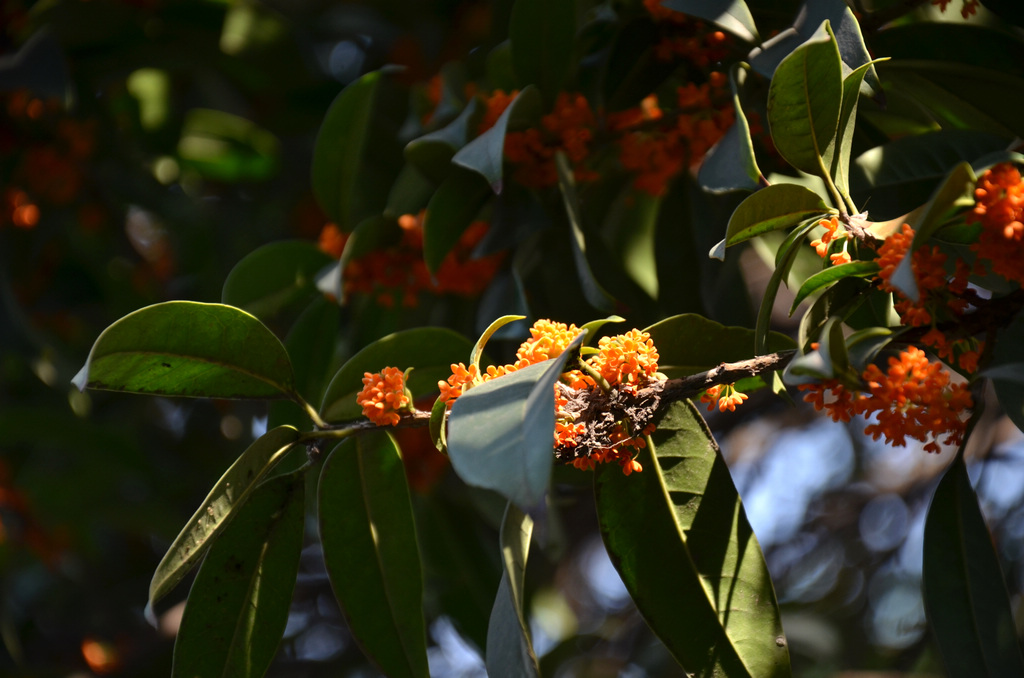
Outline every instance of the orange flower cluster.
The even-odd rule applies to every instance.
[[[363,388],[357,396],[357,403],[362,407],[364,416],[379,426],[394,426],[400,422],[400,412],[410,410],[411,396],[405,385],[405,374],[395,367],[386,367],[380,373],[364,373],[362,380]]]
[[[991,271],[1011,281],[1024,285],[1024,215],[1024,182],[1018,169],[1010,163],[1002,163],[986,171],[979,180],[975,192],[976,204],[966,219],[967,223],[979,223],[983,227],[978,240],[971,249],[977,253],[979,260],[987,261]]]
[[[540,129],[532,128],[520,131],[511,131],[506,134],[504,152],[508,161],[514,165],[513,179],[527,188],[543,188],[556,185],[558,181],[554,158],[558,151],[564,152],[573,167],[577,181],[589,181],[597,176],[581,166],[586,158],[596,125],[596,119],[584,95],[562,92],[558,96],[552,112],[542,117]],[[494,97],[504,95],[500,91],[488,101],[488,116],[500,108],[501,101],[493,102]]]
[[[468,297],[479,294],[495,275],[504,257],[502,253],[480,258],[473,258],[473,251],[487,232],[488,224],[482,221],[474,222],[463,234],[458,242],[442,263],[435,275],[431,275],[423,259],[423,213],[417,216],[404,214],[398,221],[403,233],[400,242],[391,247],[371,252],[362,257],[349,262],[343,274],[344,294],[359,294],[373,297],[380,306],[393,307],[398,300],[405,307],[417,306],[420,292],[426,291],[436,294],[452,294]],[[333,256],[340,257],[348,237],[333,224],[326,224],[321,231],[319,239],[320,249]]]
[[[922,246],[912,253],[911,268],[917,284],[919,299],[915,302],[905,297],[890,281],[900,263],[909,252],[915,231],[905,223],[900,232],[894,233],[887,238],[879,249],[878,263],[881,269],[878,275],[881,289],[891,292],[901,300],[895,303],[895,309],[900,314],[902,324],[915,327],[925,326],[934,322],[936,313],[945,310],[955,316],[961,315],[967,308],[967,302],[963,297],[967,287],[969,268],[962,260],[957,259],[952,277],[947,273],[945,267],[947,256],[936,246]]]
[[[966,383],[952,384],[950,374],[939,362],[930,362],[923,351],[915,347],[910,347],[888,361],[888,370],[884,372],[876,365],[870,365],[861,376],[866,386],[862,392],[852,393],[835,379],[820,384],[800,385],[800,389],[808,392],[804,399],[820,410],[826,410],[834,421],[849,421],[853,415],[875,415],[876,422],[866,426],[865,433],[877,440],[883,436],[893,446],[905,446],[907,436],[926,443],[924,450],[939,453],[938,439],[944,436],[944,444],[961,444],[965,428],[964,412],[974,406]],[[831,391],[832,399],[825,401],[825,391]]]
[[[684,167],[698,167],[707,151],[724,135],[733,122],[735,113],[726,91],[727,78],[719,72],[711,73],[710,81],[699,86],[692,83],[677,89],[679,111],[670,117],[663,114],[654,95],[645,98],[639,107],[609,114],[607,118],[609,129],[621,133],[617,140],[620,150],[620,162],[625,170],[636,173],[634,187],[656,197],[665,194],[669,183]]]
[[[600,388],[590,373],[598,374],[612,387],[634,392],[656,380],[658,354],[649,335],[634,329],[624,334],[600,339],[597,352],[586,360],[587,371],[575,368],[562,374],[562,385],[555,385],[556,420],[553,447],[564,452],[570,451],[574,467],[591,470],[598,463],[618,462],[626,475],[643,469],[634,459],[636,451],[646,446],[643,437],[654,431],[653,426],[648,426],[638,435],[631,432],[629,421],[622,420],[615,423],[609,435],[609,445],[595,449],[581,445],[580,440],[587,432],[586,424],[578,420],[581,413],[568,411],[569,399],[563,389],[595,389]],[[440,400],[450,406],[468,388],[561,355],[582,330],[575,326],[539,319],[530,329],[531,337],[523,342],[517,351],[515,363],[501,366],[489,366],[483,374],[474,366],[461,363],[451,365],[452,374],[444,381],[439,381]]]
[[[708,411],[712,411],[717,406],[720,412],[730,411],[734,412],[737,406],[741,404],[748,399],[747,395],[737,390],[734,383],[726,385],[716,385],[706,389],[700,398],[701,402],[708,403]]]
[[[831,243],[842,240],[843,247],[841,252],[830,254],[829,258],[832,265],[850,263],[852,260],[848,252],[848,233],[839,223],[837,217],[833,216],[828,220],[820,220],[818,225],[825,228],[826,232],[818,239],[813,240],[810,244],[815,248],[818,255],[823,258],[828,254]]]

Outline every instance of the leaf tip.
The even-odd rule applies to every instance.
[[[88,376],[90,364],[88,360],[79,371],[72,379],[71,382],[80,392],[84,392],[88,384]]]
[[[708,256],[712,259],[716,259],[723,262],[725,258],[726,240],[723,239],[710,249]]]

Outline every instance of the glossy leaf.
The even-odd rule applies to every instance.
[[[581,226],[579,202],[575,187],[573,172],[564,154],[559,151],[556,155],[556,167],[558,172],[559,184],[571,231],[571,240],[573,255],[580,284],[585,298],[594,308],[607,312],[612,310],[612,299],[594,276],[586,256],[586,240]]]
[[[778,183],[761,189],[750,195],[739,204],[729,219],[725,242],[728,247],[757,236],[773,231],[787,229],[815,215],[825,216],[831,210],[818,194],[800,185]]]
[[[828,177],[835,149],[835,139],[840,113],[843,85],[839,51],[830,31],[828,22],[824,22],[812,37],[783,60],[775,71],[769,90],[767,111],[773,142],[783,158],[797,169],[823,178]]]
[[[249,254],[236,264],[225,280],[222,291],[222,303],[240,308],[262,319],[270,318],[287,306],[305,301],[316,294],[316,279],[319,272],[333,262],[333,258],[323,252],[313,243],[306,241],[281,241],[262,246]]]
[[[343,442],[332,451],[321,473],[318,495],[318,516],[325,563],[334,593],[348,620],[350,630],[364,651],[386,675],[393,677],[428,677],[426,634],[423,606],[423,579],[409,492],[398,447],[386,432],[375,431]]]
[[[861,86],[867,73],[874,63],[870,62],[859,67],[843,79],[843,86],[842,103],[837,131],[837,149],[832,161],[831,173],[834,178],[836,186],[840,192],[852,207],[852,200],[849,194],[849,178],[851,154],[856,120],[856,115]]]
[[[533,365],[466,390],[454,403],[449,418],[447,441],[450,459],[457,474],[469,485],[495,490],[525,510],[530,510],[540,502],[546,490],[553,462],[554,408],[554,384],[559,378],[567,360],[582,342],[582,334],[557,358]]]
[[[406,160],[434,182],[441,182],[450,174],[452,167],[452,160],[458,150],[464,147],[476,134],[476,127],[481,114],[479,100],[474,97],[468,103],[457,118],[444,127],[412,140],[406,146],[404,151]]]
[[[649,447],[638,456],[644,471],[626,477],[614,463],[600,466],[594,477],[600,531],[610,556],[643,617],[686,671],[706,676],[777,678],[791,675],[788,651],[768,570],[722,456],[702,418],[690,402],[676,402],[663,411]]]
[[[325,115],[315,143],[312,167],[312,188],[319,205],[333,222],[344,231],[351,231],[357,223],[367,216],[366,201],[368,182],[378,183],[379,177],[373,177],[367,166],[366,159],[372,140],[371,130],[377,113],[376,106],[387,72],[376,71],[367,74],[349,85],[337,96]]]
[[[294,392],[294,375],[285,347],[256,317],[231,306],[183,301],[172,301],[145,307],[122,318],[107,328],[95,342],[86,363],[72,381],[80,389],[89,388],[161,395],[221,398],[272,398],[291,397]]]
[[[877,263],[873,261],[854,261],[850,263],[830,266],[810,277],[801,285],[794,298],[790,311],[791,316],[799,304],[812,294],[844,278],[851,277],[868,277],[877,273],[880,269]]]
[[[731,33],[748,43],[758,43],[760,39],[751,13],[744,0],[665,0],[662,4],[668,8],[695,17],[706,20]]]
[[[969,479],[961,450],[945,473],[936,490],[927,514],[924,531],[923,593],[928,617],[947,671],[952,678],[971,678],[1024,675],[1024,660],[1021,655],[1005,582],[994,546]]]
[[[257,488],[230,526],[209,551],[192,586],[175,643],[172,677],[177,678],[228,676],[240,678],[261,678],[272,661],[286,625],[298,568],[304,533],[305,474],[292,474],[272,479]]]
[[[361,350],[344,364],[334,376],[327,388],[320,413],[327,421],[341,421],[361,416],[362,409],[356,402],[356,396],[363,386],[362,379],[365,372],[377,372],[389,365],[403,370],[414,367],[409,386],[415,396],[435,391],[437,380],[445,378],[450,373],[450,364],[465,361],[473,345],[463,336],[449,329],[438,327],[422,327],[395,333],[382,338]]]
[[[150,585],[147,609],[172,590],[200,559],[214,541],[246,503],[253,491],[274,465],[289,451],[299,438],[299,432],[291,426],[281,426],[267,432],[246,449],[217,482],[158,564]]]
[[[814,221],[810,221],[802,226],[793,230],[781,244],[776,254],[776,267],[769,279],[758,313],[755,329],[755,355],[762,355],[765,351],[771,315],[780,285],[787,278],[807,233],[816,225]]]
[[[491,191],[487,184],[477,173],[459,168],[455,168],[439,187],[429,202],[423,226],[423,237],[424,259],[431,273],[436,273],[444,260],[466,230],[477,216],[484,205],[491,196]]]
[[[489,676],[503,675],[540,678],[540,671],[536,655],[533,649],[523,607],[524,599],[525,571],[533,528],[533,519],[518,509],[514,503],[509,502],[501,526],[501,541],[503,561],[503,572],[488,624],[486,651],[486,665]]]
[[[528,86],[523,88],[501,115],[492,127],[459,150],[452,159],[453,163],[478,173],[485,179],[495,193],[502,193],[505,136],[511,123],[515,127],[530,125],[539,119],[542,109],[540,93],[535,87]]]
[[[724,362],[735,362],[749,358],[754,339],[754,331],[744,327],[729,327],[695,314],[682,314],[666,319],[646,328],[659,352],[659,370],[670,378],[676,378],[703,372]],[[794,348],[794,342],[781,333],[773,332],[768,336],[767,351],[779,351]]]
[[[509,26],[512,63],[520,86],[537,85],[549,107],[553,106],[556,96],[560,92],[572,66],[576,31],[576,4],[574,0],[516,0],[512,8]]]

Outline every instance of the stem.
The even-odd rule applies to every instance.
[[[579,362],[580,368],[590,376],[606,394],[612,390],[611,386],[605,378],[589,364],[580,358]]]
[[[299,395],[296,392],[291,398],[303,408],[314,424],[319,429],[327,429],[331,427],[327,422],[322,419],[316,409]]]

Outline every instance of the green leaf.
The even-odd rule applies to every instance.
[[[195,171],[204,177],[222,181],[260,181],[268,179],[276,173],[278,168],[279,142],[273,134],[244,118],[222,111],[196,108],[187,112],[183,124],[177,150],[181,166]]]
[[[172,674],[173,678],[192,678],[196,676],[230,676],[240,678],[261,678],[273,660],[286,625],[298,569],[304,533],[304,473],[296,473],[272,479],[257,488],[231,525],[209,551],[192,586],[175,644]]]
[[[787,229],[811,217],[818,215],[824,216],[831,210],[817,193],[800,185],[780,183],[765,187],[753,193],[737,206],[729,220],[725,242],[728,247],[757,236],[773,231]]]
[[[730,80],[735,118],[735,122],[713,148],[707,153],[698,173],[698,179],[701,186],[713,192],[723,192],[733,190],[755,190],[760,186],[761,172],[757,164],[749,127],[739,94],[739,89],[745,80],[747,65],[743,63],[736,63],[730,70]]]
[[[317,402],[321,399],[329,373],[325,368],[331,365],[339,342],[339,333],[341,326],[340,311],[336,304],[321,296],[315,299],[304,311],[294,323],[285,340],[285,345],[292,360],[298,392],[309,402]]]
[[[530,640],[529,629],[523,610],[523,591],[526,565],[533,528],[533,520],[509,501],[502,523],[500,535],[504,565],[502,576],[492,610],[488,627],[486,650],[486,665],[489,676],[500,676],[540,677],[538,662]]]
[[[474,365],[479,369],[482,356],[486,344],[495,333],[503,327],[513,322],[525,319],[524,315],[505,315],[493,321],[481,335],[475,344],[471,352],[468,365]]]
[[[576,4],[574,0],[516,0],[512,8],[509,26],[512,62],[520,86],[537,85],[549,107],[554,105],[557,94],[561,91],[573,62],[576,32]]]
[[[372,133],[374,125],[379,123],[380,113],[376,104],[381,96],[388,72],[381,70],[366,74],[342,90],[331,105],[322,123],[315,143],[312,167],[312,188],[318,203],[331,220],[346,233],[370,213],[369,197],[391,186],[391,181],[383,183],[375,170],[380,157],[374,157],[374,163],[368,163],[367,158],[375,137]],[[387,142],[393,143],[393,137]]]
[[[291,426],[281,426],[267,432],[245,450],[217,482],[158,564],[150,585],[147,609],[151,610],[154,604],[173,589],[176,585],[199,560],[209,547],[246,503],[256,486],[276,463],[289,451],[299,438],[299,432]]]
[[[580,283],[585,299],[596,309],[607,312],[612,311],[613,301],[594,276],[586,257],[586,241],[581,225],[579,200],[576,192],[573,172],[564,153],[558,152],[555,157],[560,189],[565,207],[571,231],[571,240],[573,255]]]
[[[317,294],[316,283],[317,274],[334,260],[311,242],[294,240],[267,244],[250,253],[235,265],[225,280],[222,291],[222,303],[240,308],[262,319],[271,318],[285,307],[306,301]]]
[[[842,279],[850,277],[869,277],[877,273],[881,269],[875,261],[854,261],[852,262],[828,267],[804,281],[796,294],[790,310],[791,316],[801,302],[814,293],[821,289],[829,286]]]
[[[447,455],[446,425],[447,403],[438,398],[433,404],[429,421],[429,430],[431,438],[437,450]]]
[[[602,465],[595,474],[596,501],[601,532],[609,554],[644,619],[686,671],[705,676],[780,678],[791,675],[789,657],[770,576],[721,453],[696,408],[689,402],[675,402],[663,411],[649,447],[638,456],[644,471],[626,477],[615,464]]]
[[[975,493],[971,485],[961,449],[937,487],[926,517],[924,532],[923,592],[927,613],[949,676],[953,678],[969,678],[1024,675],[1024,668],[1003,573]]]
[[[464,232],[477,217],[481,209],[491,196],[491,191],[487,184],[477,173],[456,167],[440,186],[429,201],[423,226],[424,250],[424,259],[431,273],[436,273],[445,258],[456,244]]]
[[[364,651],[386,675],[394,677],[428,677],[422,573],[410,498],[399,450],[388,434],[382,431],[375,431],[343,442],[334,449],[325,463],[320,478],[318,516],[325,563],[334,593],[348,620],[350,630]]]
[[[835,141],[843,92],[843,83],[839,51],[830,30],[829,24],[826,20],[812,37],[783,60],[776,69],[769,88],[767,111],[773,142],[784,159],[797,169],[827,179],[835,151]]]
[[[755,330],[755,355],[764,355],[770,324],[771,315],[780,285],[787,278],[806,235],[816,224],[813,219],[800,227],[793,230],[779,248],[776,254],[776,267],[769,279],[758,313]]]
[[[122,318],[107,328],[95,342],[86,363],[72,381],[80,389],[90,388],[172,396],[224,398],[270,398],[292,397],[295,392],[293,371],[285,347],[258,319],[239,309],[230,306],[183,301],[172,301],[145,307]]]
[[[671,378],[676,378],[703,372],[723,362],[735,362],[749,358],[755,331],[741,327],[727,327],[696,314],[682,314],[661,321],[645,329],[650,335],[659,354],[659,371]],[[773,332],[768,336],[767,350],[773,352],[794,348],[793,341],[781,333]]]
[[[825,323],[820,333],[818,348],[807,352],[794,358],[787,366],[784,375],[785,383],[798,384],[816,380],[845,379],[855,376],[850,373],[850,363],[842,328],[842,317],[837,315],[829,318]]]
[[[760,39],[751,13],[745,2],[740,0],[665,0],[660,4],[670,9],[695,17],[706,20],[731,33],[748,43],[759,43]]]
[[[656,254],[656,230],[662,199],[628,186],[613,203],[604,220],[602,234],[610,252],[616,257],[623,271],[651,298],[657,298],[659,293]]]
[[[345,363],[334,376],[327,388],[320,413],[328,421],[334,422],[358,418],[362,411],[355,398],[363,388],[362,379],[365,372],[378,372],[388,365],[404,370],[411,367],[416,368],[410,377],[409,388],[416,396],[437,391],[437,380],[446,378],[450,372],[450,364],[465,361],[473,346],[464,336],[446,328],[436,327],[421,327],[391,334],[365,347]]]
[[[454,403],[449,418],[447,444],[453,467],[462,480],[470,485],[495,490],[525,510],[530,510],[540,502],[547,487],[553,462],[554,408],[554,386],[564,369],[566,361],[584,340],[581,334],[559,357],[533,365],[466,390]]]
[[[384,216],[396,219],[403,215],[409,214],[416,215],[427,206],[436,189],[436,182],[427,176],[411,163],[407,163],[396,178],[389,193],[387,202],[384,212]]]
[[[581,327],[581,331],[586,332],[587,339],[584,341],[584,345],[592,345],[594,341],[598,336],[598,331],[605,325],[611,323],[620,323],[625,322],[625,318],[617,315],[612,315],[602,319],[596,319],[585,324]]]
[[[514,127],[524,127],[536,123],[541,114],[542,106],[540,93],[534,86],[524,87],[501,115],[492,127],[459,150],[451,160],[455,164],[478,173],[487,181],[495,194],[501,194],[503,187],[503,171],[505,136],[510,125]]]
[[[444,127],[410,141],[406,146],[404,151],[406,160],[431,180],[438,183],[442,181],[450,174],[452,167],[452,160],[458,150],[464,147],[475,134],[481,113],[479,100],[475,96],[468,103],[456,119]]]
[[[872,67],[874,62],[870,62],[860,66],[844,78],[843,83],[842,103],[838,125],[837,148],[838,152],[834,156],[831,169],[831,174],[834,178],[836,186],[852,208],[853,202],[849,194],[849,181],[850,163],[854,132],[856,123],[856,114],[861,85],[864,80],[865,76]]]

